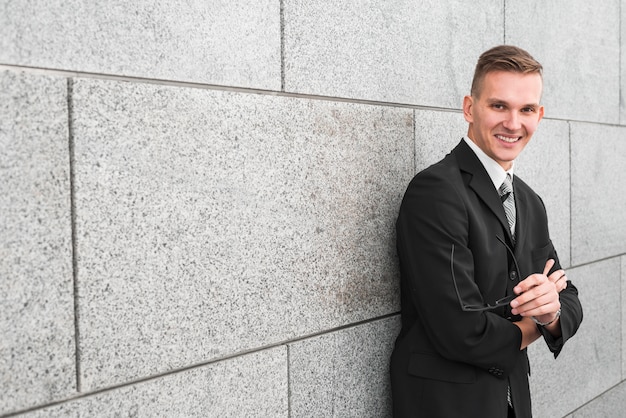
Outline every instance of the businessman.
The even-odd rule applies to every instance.
[[[503,45],[490,49],[481,55],[476,66],[470,94],[463,101],[464,116],[469,125],[467,134],[444,159],[416,175],[407,188],[397,219],[397,244],[401,273],[402,328],[390,360],[394,417],[437,417],[524,418],[532,416],[528,381],[529,367],[526,348],[541,338],[556,358],[567,340],[576,333],[583,316],[577,290],[562,270],[549,234],[547,215],[541,198],[514,173],[514,161],[530,140],[544,114],[541,98],[543,84],[541,64],[521,48]]]

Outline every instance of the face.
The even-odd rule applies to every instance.
[[[537,73],[524,74],[512,72],[498,71],[488,73],[483,80],[481,89],[478,97],[466,96],[463,103],[464,117],[469,123],[468,137],[475,143],[489,156],[497,162],[506,170],[510,169],[513,161],[520,153],[530,140],[544,114],[544,108],[539,104],[542,92],[542,77]]]

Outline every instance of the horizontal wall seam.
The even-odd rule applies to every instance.
[[[414,105],[405,103],[387,102],[363,99],[328,96],[281,91],[229,86],[213,84],[183,81],[126,76],[112,74],[84,72],[14,65],[0,64],[0,70],[22,71],[36,74],[78,78],[106,80],[152,84],[185,88],[190,88],[263,95],[269,95],[281,97],[299,98],[337,102],[343,102],[379,106],[383,106],[414,109],[433,110],[455,112],[461,112],[462,108],[454,109],[420,105]]]
[[[7,418],[56,406],[103,393],[109,392],[126,387],[159,379],[167,376],[176,374],[207,366],[221,362],[283,346],[286,346],[287,350],[289,345],[309,339],[328,334],[352,328],[374,322],[398,316],[400,311],[384,315],[367,319],[318,332],[279,342],[234,353],[230,355],[217,358],[212,360],[157,374],[126,382],[116,385],[87,392],[79,393],[69,397],[59,400],[17,411],[13,411],[4,415],[0,415],[0,418]],[[289,362],[287,365],[289,369]]]
[[[571,416],[577,412],[581,410],[586,406],[600,399],[605,395],[613,390],[617,389],[618,387],[624,383],[625,383],[625,380],[621,380],[621,381],[599,394],[595,397],[591,399],[587,402],[579,406],[575,409],[569,412],[566,416],[567,417]]]
[[[296,98],[334,102],[360,104],[365,105],[424,110],[458,113],[462,112],[462,108],[447,108],[432,106],[393,102],[387,102],[363,99],[329,96],[250,88],[228,86],[212,84],[161,79],[156,79],[101,73],[96,73],[36,67],[7,64],[0,63],[0,70],[21,71],[36,74],[58,76],[62,77],[107,80],[161,85],[166,86],[180,87],[251,94],[270,95],[280,97]],[[543,117],[547,120],[587,123],[603,126],[624,127],[626,123],[619,124],[589,120],[549,117]]]
[[[621,253],[619,254],[613,255],[583,263],[572,265],[567,268],[570,269],[584,267],[589,266],[594,264],[620,258],[626,256],[626,253]]]

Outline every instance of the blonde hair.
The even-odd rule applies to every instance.
[[[534,73],[538,73],[541,77],[543,68],[541,64],[537,61],[526,51],[520,48],[509,45],[501,45],[492,48],[486,51],[480,56],[476,65],[471,90],[471,95],[475,97],[479,96],[482,87],[482,83],[486,75],[491,72],[500,71],[513,72],[525,74]]]

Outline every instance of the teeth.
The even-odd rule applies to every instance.
[[[512,143],[516,142],[519,138],[520,137],[515,137],[513,138],[507,137],[500,135],[496,135],[497,138],[508,143]]]

